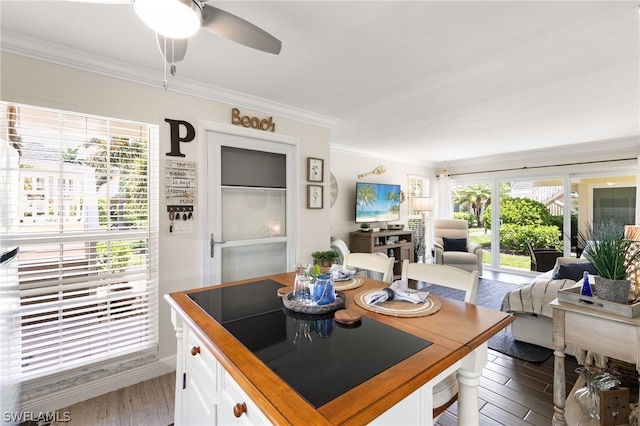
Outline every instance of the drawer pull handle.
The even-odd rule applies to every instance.
[[[238,403],[234,406],[233,411],[234,415],[238,418],[242,416],[243,413],[246,413],[247,409],[246,403],[242,402],[244,403]]]
[[[193,348],[192,346],[191,352],[192,356],[195,356],[200,353],[200,347],[198,346],[194,346]]]

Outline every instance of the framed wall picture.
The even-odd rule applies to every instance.
[[[307,208],[312,209],[323,209],[323,185],[307,185]]]
[[[309,157],[307,164],[308,169],[307,180],[311,182],[323,182],[324,168],[324,160],[322,159],[313,158]]]

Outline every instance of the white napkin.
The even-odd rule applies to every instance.
[[[335,264],[331,266],[330,271],[331,277],[333,281],[345,281],[351,279],[356,274],[356,270],[349,270],[341,269],[341,265]]]
[[[407,282],[400,280],[396,280],[390,287],[379,291],[368,294],[365,301],[369,304],[377,304],[391,299],[408,301],[415,304],[426,302],[429,292],[424,292],[410,289]]]

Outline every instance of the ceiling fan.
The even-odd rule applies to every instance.
[[[210,5],[203,0],[67,0],[72,1],[91,3],[126,4],[133,4],[136,14],[151,28],[156,32],[157,43],[161,53],[168,63],[173,64],[184,59],[187,49],[188,37],[196,33],[201,28],[245,46],[276,55],[280,53],[282,42],[275,37],[251,23],[237,16]]]

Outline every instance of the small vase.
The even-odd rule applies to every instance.
[[[313,297],[314,301],[319,305],[327,305],[333,303],[335,300],[335,295],[333,283],[330,274],[322,274],[317,277],[314,290]]]
[[[617,303],[626,304],[628,300],[630,287],[630,280],[613,280],[605,278],[599,276],[595,276],[595,285],[597,296],[601,299]]]
[[[581,388],[575,391],[574,396],[576,403],[580,407],[584,414],[595,419],[600,419],[599,412],[599,390],[605,390],[612,389],[620,384],[620,380],[608,372],[596,367],[588,366],[576,368],[576,370],[585,381],[585,385]]]

